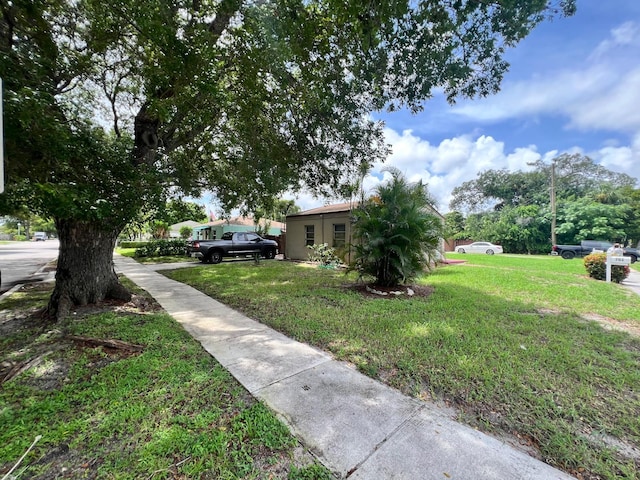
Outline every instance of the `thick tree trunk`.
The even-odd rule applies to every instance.
[[[102,223],[62,219],[57,219],[56,223],[60,244],[56,275],[55,287],[48,305],[48,316],[57,320],[66,317],[73,306],[92,304],[108,299],[130,300],[131,294],[120,284],[113,265],[113,252],[119,231],[115,229],[106,229]]]

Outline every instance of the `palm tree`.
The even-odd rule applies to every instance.
[[[409,183],[397,169],[389,168],[392,177],[389,182],[378,187],[375,194],[359,206],[354,212],[353,234],[354,238],[354,262],[351,267],[359,272],[361,276],[373,276],[377,286],[389,287],[407,283],[431,266],[437,252],[443,229],[441,219],[434,213],[433,203],[426,186],[421,183]]]

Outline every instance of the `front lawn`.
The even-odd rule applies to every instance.
[[[32,284],[0,302],[0,477],[16,479],[152,479],[270,479],[327,480],[333,476],[298,445],[296,440],[270,410],[257,401],[176,322],[140,291],[129,305],[106,303],[77,309],[71,317],[54,325],[43,325],[40,313],[51,293],[52,284]],[[117,340],[116,349],[99,343],[107,340]],[[34,441],[35,447],[19,462]],[[12,474],[6,475],[18,463]]]
[[[587,278],[581,259],[567,261],[553,256],[492,256],[447,254],[449,259],[464,259],[466,263],[442,267],[419,281],[434,289],[428,297],[371,298],[352,288],[355,278],[336,271],[291,262],[227,263],[165,272],[170,277],[189,284],[296,339],[330,351],[336,358],[353,363],[364,373],[388,383],[409,394],[456,407],[459,420],[500,437],[581,478],[635,478],[640,467],[640,336],[640,297],[624,287]]]

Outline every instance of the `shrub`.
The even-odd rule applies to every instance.
[[[306,246],[310,251],[308,255],[309,260],[313,262],[317,262],[324,266],[338,266],[342,263],[340,259],[336,254],[336,249],[329,247],[327,243],[323,244],[317,244]]]
[[[154,240],[148,242],[144,245],[136,249],[135,253],[135,257],[145,257],[168,256],[181,256],[186,254],[186,245],[184,240]]]
[[[387,169],[392,175],[391,179],[377,188],[376,195],[361,204],[353,213],[354,261],[350,267],[362,276],[373,276],[378,286],[395,286],[409,282],[429,268],[436,255],[443,225],[432,209],[433,202],[430,197],[426,186],[421,183],[409,183],[397,169]]]
[[[169,236],[169,223],[159,220],[155,220],[151,226],[151,234],[154,239],[161,239],[165,238]]]
[[[599,280],[606,280],[606,260],[607,256],[606,253],[593,253],[584,257],[584,265],[590,277]],[[619,283],[629,276],[630,272],[629,266],[615,265],[611,267],[611,280],[614,282]]]
[[[141,248],[146,246],[148,242],[146,241],[135,241],[123,240],[118,243],[119,248]]]
[[[155,256],[155,245],[153,245],[153,242],[146,242],[145,244],[135,249],[134,256],[137,257],[148,257]]]

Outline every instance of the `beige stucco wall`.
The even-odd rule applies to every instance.
[[[345,224],[347,244],[353,243],[351,226],[351,211],[344,211],[332,212],[304,215],[295,215],[287,217],[286,233],[287,238],[286,247],[286,257],[293,260],[307,260],[309,251],[305,243],[305,225],[314,225],[315,231],[315,244],[327,243],[332,247],[333,237],[333,224]],[[444,256],[444,239],[440,239],[439,244],[439,249],[441,256]],[[343,259],[350,263],[350,252],[344,252]],[[445,218],[434,210],[433,213],[437,215],[444,224]]]
[[[295,260],[307,260],[309,251],[305,243],[305,226],[313,224],[315,233],[314,244],[320,244],[326,243],[333,247],[333,228],[334,224],[345,224],[346,244],[351,243],[351,233],[350,212],[341,212],[310,215],[295,216],[287,217],[287,223],[286,232],[287,236],[286,251],[287,258]]]

